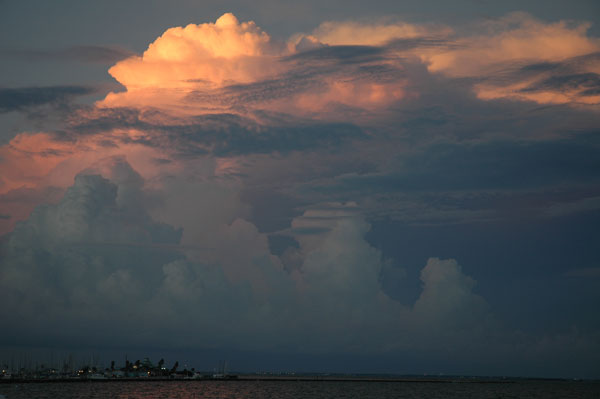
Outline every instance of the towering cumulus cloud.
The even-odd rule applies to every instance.
[[[93,104],[71,104],[76,93],[6,109],[20,113],[46,128],[17,131],[0,144],[0,341],[16,345],[44,336],[45,342],[80,342],[82,336],[102,347],[129,346],[275,352],[299,355],[389,356],[385,370],[411,372],[394,366],[399,359],[423,359],[455,373],[503,373],[517,361],[525,374],[543,359],[585,368],[599,358],[597,314],[585,311],[599,290],[575,290],[577,272],[565,268],[582,267],[593,275],[595,260],[561,258],[551,248],[563,246],[562,231],[577,232],[569,216],[597,214],[599,207],[600,45],[586,23],[544,22],[522,13],[460,27],[392,21],[380,22],[330,21],[286,40],[272,37],[253,22],[242,22],[229,12],[212,22],[169,28],[142,53],[120,60],[107,72],[123,86]],[[582,319],[560,316],[582,330],[566,331],[547,321],[548,333],[528,327],[518,310],[544,302],[542,291],[550,298],[559,291],[562,309],[577,303]],[[24,110],[56,103],[64,117],[57,126]],[[552,243],[538,252],[528,252],[542,234],[554,234]],[[595,239],[591,227],[576,240]]]
[[[162,36],[155,40],[141,56],[135,56],[119,62],[109,70],[109,73],[129,90],[148,88],[178,88],[194,86],[199,83],[214,87],[220,87],[226,84],[252,82],[272,75],[275,71],[276,63],[273,58],[281,52],[266,33],[250,21],[241,23],[232,13],[222,15],[215,23],[190,24],[185,27],[170,28]]]
[[[353,49],[343,54],[325,49],[321,42],[309,35],[311,46],[274,41],[252,21],[240,23],[233,14],[226,13],[215,22],[169,29],[151,44],[141,56],[134,56],[119,62],[109,70],[110,74],[126,88],[128,92],[110,94],[99,105],[104,106],[156,105],[176,102],[178,107],[207,112],[223,108],[240,112],[241,107],[276,109],[296,113],[300,111],[314,112],[331,103],[340,103],[358,107],[378,106],[400,98],[403,79],[384,78],[394,71],[378,69],[371,74],[367,66],[386,65],[389,69],[395,62],[379,57],[374,60],[366,59]],[[299,49],[315,50],[306,54],[297,54]],[[351,65],[343,65],[343,60],[351,61]],[[371,50],[375,53],[381,53],[376,49]],[[363,71],[356,70],[362,66]]]

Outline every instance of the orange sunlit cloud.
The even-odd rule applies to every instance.
[[[599,40],[587,36],[588,24],[574,24],[565,22],[543,23],[523,13],[513,13],[504,18],[482,24],[478,35],[460,36],[449,27],[412,24],[401,22],[389,23],[325,22],[308,35],[296,34],[286,44],[274,40],[253,22],[241,22],[232,14],[226,13],[215,22],[171,28],[153,42],[141,56],[134,56],[119,62],[109,70],[110,74],[127,88],[125,92],[110,93],[97,105],[104,107],[160,108],[174,115],[187,115],[218,112],[244,112],[253,108],[303,115],[315,115],[335,119],[336,115],[328,105],[339,104],[369,110],[381,108],[406,97],[407,89],[406,80],[398,77],[381,83],[355,76],[350,66],[339,66],[341,72],[334,76],[321,76],[319,85],[287,92],[285,98],[253,96],[252,100],[234,104],[223,100],[224,89],[238,85],[252,84],[277,79],[287,80],[286,74],[293,72],[302,61],[286,59],[290,55],[330,46],[351,45],[383,46],[398,39],[439,39],[441,44],[418,46],[412,49],[388,51],[377,63],[400,69],[406,60],[415,59],[425,64],[429,72],[453,78],[467,77],[488,78],[504,73],[507,68],[542,62],[558,62],[600,51]],[[566,93],[556,89],[534,92],[524,91],[536,78],[513,77],[511,81],[498,83],[488,80],[472,87],[481,100],[501,98],[535,101],[541,103],[598,103],[595,96],[579,96],[576,90]],[[580,72],[596,72],[600,67],[597,62],[587,64]],[[195,94],[191,102],[189,94]]]
[[[97,103],[98,107],[119,107],[158,108],[169,111],[172,115],[186,115],[224,111],[232,111],[230,107],[214,100],[222,98],[224,88],[281,78],[295,69],[297,63],[283,58],[306,48],[275,41],[253,22],[240,22],[232,13],[226,13],[213,23],[171,28],[153,42],[141,56],[134,56],[119,62],[108,72],[126,88],[125,92],[109,93],[104,100]],[[288,113],[313,113],[330,103],[372,109],[400,99],[403,95],[404,81],[388,82],[384,85],[367,81],[363,78],[346,75],[332,79],[325,77],[314,91],[304,87],[296,97],[293,92],[284,99],[263,98],[257,103],[243,103],[244,108],[251,107],[281,111],[282,104]],[[361,28],[357,26],[341,27],[328,24],[318,29],[333,46],[344,42],[340,37],[351,31],[358,36],[377,31],[376,27]],[[406,25],[406,27],[384,26],[379,36],[384,39],[401,36],[413,36],[419,33],[419,28]],[[314,47],[324,46],[317,38],[310,37],[302,42],[313,41]],[[190,102],[188,94],[204,93],[206,98],[201,101],[197,95]],[[345,39],[351,42],[355,41],[354,36]]]
[[[486,34],[455,39],[455,45],[445,49],[436,48],[420,50],[419,56],[430,72],[442,74],[451,77],[492,77],[505,73],[509,70],[530,64],[560,62],[600,51],[600,40],[586,36],[589,24],[573,24],[563,21],[546,24],[521,13],[514,13],[498,21],[492,21],[485,24]],[[598,104],[599,96],[580,96],[577,90],[554,90],[526,91],[529,86],[536,83],[536,77],[520,79],[516,76],[512,76],[513,81],[486,82],[473,86],[478,98],[485,100],[505,98],[534,101],[540,103],[575,103]],[[600,61],[585,63],[579,67],[578,73],[597,72],[600,68]],[[543,73],[539,78],[544,78]]]
[[[600,104],[600,95],[581,95],[581,90],[540,90],[531,92],[527,91],[529,84],[534,82],[521,82],[516,84],[505,86],[490,84],[477,84],[474,88],[478,98],[485,100],[489,100],[507,98],[518,100],[526,100],[536,102],[540,104],[584,104],[591,105]]]
[[[167,337],[176,344],[159,345],[172,360],[180,341],[200,357],[208,344],[213,355],[222,349],[247,365],[252,354],[285,352],[305,364],[327,357],[334,368],[346,359],[373,360],[374,367],[405,367],[393,359],[416,359],[421,372],[444,370],[449,361],[484,373],[548,373],[587,378],[586,369],[600,358],[600,329],[560,338],[565,327],[587,328],[597,317],[592,306],[556,321],[552,310],[543,313],[546,298],[577,310],[599,298],[584,277],[600,276],[592,233],[600,205],[600,39],[589,24],[558,19],[587,17],[580,13],[542,12],[543,21],[522,12],[501,16],[501,7],[491,7],[489,16],[473,21],[485,6],[444,6],[433,0],[437,7],[397,3],[313,9],[300,1],[293,9],[259,9],[253,23],[250,6],[236,5],[243,18],[215,12],[216,3],[182,2],[140,14],[135,5],[121,11],[111,30],[105,29],[115,10],[79,8],[59,14],[68,25],[44,26],[45,40],[31,50],[32,35],[12,35],[14,48],[0,50],[10,58],[4,77],[20,87],[0,87],[0,230],[0,299],[4,302],[0,338],[8,336],[8,348],[47,343],[48,351],[84,336],[98,348],[155,347]],[[516,287],[521,302],[512,301],[489,283]],[[569,360],[560,369],[539,368],[539,359]],[[106,41],[140,51],[111,51]],[[190,15],[215,15],[187,25]],[[140,335],[138,326],[150,323],[153,331]],[[398,20],[391,12],[405,13],[413,20]],[[84,46],[59,50],[82,39]],[[105,17],[90,24],[90,12]],[[87,28],[80,38],[65,33],[73,32]],[[558,336],[543,350],[547,336]],[[14,20],[24,33],[29,25]],[[528,284],[542,277],[548,284]],[[570,294],[581,283],[580,296]]]
[[[251,21],[240,23],[232,13],[222,15],[215,23],[190,24],[185,27],[176,27],[168,29],[164,34],[155,40],[141,56],[135,56],[119,62],[109,69],[109,73],[129,90],[148,88],[188,88],[203,85],[210,87],[219,87],[229,83],[247,83],[270,76],[277,71],[277,64],[271,59],[280,52],[269,36]]]
[[[420,25],[401,22],[392,23],[364,24],[353,22],[327,22],[322,24],[309,36],[300,35],[294,39],[294,43],[314,46],[318,43],[330,45],[363,45],[380,46],[398,39],[436,38],[447,42],[447,45],[417,47],[413,50],[401,52],[401,56],[415,56],[425,64],[429,72],[440,74],[453,78],[474,77],[492,78],[508,69],[535,63],[560,62],[600,51],[600,41],[587,35],[590,25],[586,23],[576,24],[564,21],[552,23],[543,23],[524,13],[513,13],[498,20],[487,21],[478,28],[483,32],[477,35],[461,36],[448,27]],[[506,98],[544,103],[566,103],[599,104],[599,96],[581,95],[578,89],[526,90],[545,75],[524,79],[513,75],[510,81],[480,83],[473,86],[476,95],[483,100]],[[600,62],[586,62],[578,68],[577,73],[600,73]]]
[[[185,27],[170,28],[154,41],[141,56],[134,56],[119,62],[109,69],[109,73],[126,88],[127,92],[111,93],[102,101],[97,104],[102,107],[113,107],[126,106],[170,108],[174,113],[187,113],[182,99],[193,90],[212,91],[231,84],[250,83],[275,75],[281,71],[282,66],[275,59],[286,50],[284,45],[273,42],[268,34],[263,31],[252,21],[240,23],[232,13],[225,13],[214,23],[190,24]],[[205,109],[208,113],[214,110],[210,104],[194,104],[192,113]]]
[[[52,139],[52,135],[45,133],[39,133],[31,134],[23,133],[16,136],[7,144],[0,147],[0,157],[2,160],[3,172],[0,185],[0,193],[5,193],[11,190],[19,188],[32,188],[37,186],[40,180],[46,176],[61,163],[72,156],[74,148],[73,143],[66,142],[62,143]]]
[[[427,64],[429,71],[442,73],[454,77],[476,76],[486,72],[494,72],[494,68],[503,63],[528,61],[533,62],[545,62],[560,61],[569,58],[594,52],[600,50],[600,41],[585,36],[590,24],[571,25],[563,21],[547,24],[538,21],[524,14],[516,13],[498,21],[489,22],[487,34],[456,39],[456,45],[441,51],[437,49],[423,52],[420,57]]]
[[[131,143],[119,143],[119,145],[106,145],[104,142],[107,136],[114,138],[116,134],[129,139],[136,136],[136,131],[109,132],[105,135],[82,137],[72,141],[61,140],[48,133],[23,133],[16,136],[8,143],[0,147],[2,175],[0,182],[0,200],[3,208],[3,212],[11,216],[8,220],[4,220],[0,229],[0,234],[10,231],[18,221],[24,219],[41,202],[51,201],[53,199],[41,197],[27,203],[9,200],[24,190],[33,190],[37,192],[52,188],[54,193],[60,192],[73,184],[74,177],[79,173],[86,170],[92,173],[100,173],[106,176],[110,175],[105,163],[116,157],[123,157],[140,174],[149,181],[161,174],[173,173],[180,164],[158,165],[154,160],[169,157],[169,154],[141,144]]]
[[[329,21],[320,25],[311,35],[321,42],[330,45],[381,45],[391,40],[421,37],[431,34],[430,28],[423,26],[401,22],[395,23],[365,24],[350,21],[344,22],[339,22]]]
[[[472,87],[480,100],[504,99],[533,101],[539,103],[599,104],[600,95],[583,95],[580,87],[555,87],[538,84],[551,76],[547,71],[525,76],[509,72],[534,63],[566,62],[600,51],[600,41],[587,35],[588,24],[544,23],[524,14],[512,14],[502,19],[483,24],[483,34],[460,37],[448,27],[398,23],[325,22],[309,35],[295,35],[287,43],[274,40],[253,22],[241,22],[228,12],[214,22],[170,28],[154,41],[141,56],[134,56],[116,63],[108,72],[126,88],[124,92],[110,93],[93,108],[72,116],[74,120],[102,118],[105,109],[120,107],[157,110],[161,112],[138,115],[141,121],[153,126],[184,126],[188,117],[214,113],[237,113],[254,119],[258,124],[267,123],[252,115],[252,110],[265,110],[326,120],[358,119],[361,114],[373,115],[392,104],[418,97],[418,84],[403,74],[405,62],[422,62],[430,73],[452,78],[473,77],[479,79]],[[152,158],[169,158],[168,143],[159,152],[155,143],[163,143],[161,133],[110,127],[105,132],[87,137],[79,135],[76,140],[60,140],[48,133],[21,133],[0,148],[1,167],[0,194],[20,189],[69,186],[77,173],[108,157],[125,156],[135,169],[147,179],[159,173]],[[331,48],[350,45],[372,46],[381,50],[373,59],[360,59],[360,69],[332,58]],[[396,39],[415,39],[419,38],[441,38],[440,45],[424,46],[388,51],[385,46]],[[577,73],[600,73],[600,61],[595,58],[573,64]],[[218,175],[233,172],[239,163],[233,158],[222,158],[212,172]],[[380,80],[359,73],[372,67],[394,71]],[[256,94],[252,85],[275,81],[274,90],[281,90],[273,96],[270,88]],[[236,96],[240,87],[251,94],[230,101],[226,96]],[[294,82],[295,75],[308,75],[307,84]],[[152,148],[142,143],[150,134],[155,142]],[[105,140],[116,141],[117,145],[103,145]],[[178,168],[175,163],[168,168]]]

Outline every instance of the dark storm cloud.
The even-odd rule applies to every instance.
[[[470,331],[480,317],[488,317],[488,307],[484,300],[472,291],[476,281],[463,273],[460,266],[453,260],[430,259],[422,270],[423,293],[410,309],[379,296],[380,253],[362,238],[370,226],[351,208],[352,218],[339,218],[326,209],[313,209],[314,214],[325,217],[311,219],[314,227],[309,233],[308,226],[293,237],[272,244],[249,223],[239,219],[215,231],[218,257],[212,261],[200,262],[184,258],[185,246],[176,250],[182,231],[153,219],[144,207],[143,180],[122,158],[114,158],[111,163],[119,184],[97,175],[79,174],[58,204],[40,206],[2,242],[1,274],[0,285],[5,303],[2,316],[6,324],[0,335],[7,344],[16,344],[24,332],[31,338],[44,336],[48,343],[63,339],[78,340],[83,336],[99,345],[108,345],[112,342],[147,345],[167,335],[174,338],[164,345],[175,348],[180,338],[193,346],[210,339],[216,346],[247,343],[256,348],[294,348],[302,347],[321,353],[336,348],[361,353],[366,345],[377,349],[384,341],[406,347],[406,334],[415,338],[439,329],[449,333],[444,339],[463,349],[466,341],[450,332],[464,329]],[[294,279],[268,251],[271,245],[295,249],[302,268],[302,289],[298,290]],[[365,341],[362,333],[342,335],[356,323],[387,327],[364,332],[379,338]],[[426,336],[410,342],[428,350],[438,342]],[[248,280],[230,280],[224,275],[227,270],[246,276]],[[139,325],[149,323],[155,327],[139,335]],[[479,340],[479,334],[475,332],[468,337]],[[108,322],[111,326],[110,332],[103,328]],[[335,212],[345,212],[340,205]]]
[[[144,134],[133,139],[127,138],[121,140],[159,147],[166,145],[185,156],[211,153],[217,156],[222,156],[279,152],[284,153],[326,147],[333,150],[348,140],[366,140],[369,136],[359,127],[350,123],[329,123],[279,119],[275,116],[263,113],[259,115],[262,120],[271,120],[276,123],[259,124],[250,119],[234,114],[223,113],[195,116],[182,120],[160,121],[161,113],[153,111],[144,112],[130,108],[105,109],[88,117],[73,119],[69,135],[88,134],[102,134],[115,129],[131,128],[140,130]]]
[[[147,273],[149,268],[182,257],[179,253],[170,249],[168,244],[178,244],[182,231],[155,221],[138,205],[139,182],[134,172],[117,163],[116,167],[121,169],[124,178],[119,186],[98,175],[78,175],[73,186],[69,188],[58,204],[38,206],[25,223],[19,224],[4,243],[2,251],[2,280],[12,279],[10,270],[15,267],[23,266],[21,254],[27,252],[31,254],[33,262],[28,266],[29,284],[5,289],[3,299],[16,301],[14,305],[26,312],[35,312],[35,308],[47,310],[48,321],[59,319],[57,306],[78,307],[83,298],[76,293],[82,289],[92,291],[99,289],[104,292],[105,300],[115,300],[120,295],[139,295],[142,291],[149,295],[145,286],[133,285],[131,279],[138,273]],[[62,328],[59,323],[49,322],[45,330],[50,336],[59,335]],[[40,296],[28,296],[26,300],[21,296],[35,289],[37,284],[46,293]],[[91,311],[88,315],[80,314],[84,318],[106,317],[109,313],[99,315]],[[104,284],[98,282],[97,278],[103,278]],[[71,316],[77,319],[77,310]],[[13,318],[14,328],[18,323]],[[10,265],[11,258],[16,262]]]
[[[345,141],[355,139],[366,139],[367,137],[360,128],[352,124],[336,123],[327,124],[311,123],[303,125],[285,126],[257,126],[253,124],[249,125],[244,121],[232,115],[228,117],[221,115],[210,115],[196,118],[195,123],[183,126],[163,126],[158,129],[167,134],[169,138],[182,155],[198,153],[211,153],[217,156],[224,156],[250,154],[261,154],[277,152],[286,153],[325,147],[334,149]],[[158,146],[161,142],[149,137],[150,146],[155,142]],[[213,127],[216,122],[220,127]]]
[[[12,88],[0,88],[0,113],[4,112],[19,111],[28,111],[36,107],[47,105],[57,106],[67,104],[77,97],[94,93],[94,89],[84,86],[51,86],[47,87],[34,87]]]
[[[401,160],[400,172],[375,176],[362,176],[348,177],[346,184],[357,189],[389,191],[437,191],[460,190],[515,189],[542,187],[552,185],[598,182],[600,174],[600,143],[595,132],[588,135],[577,136],[573,139],[527,142],[511,142],[495,141],[479,144],[461,143],[435,144]]]
[[[347,171],[334,176],[298,183],[307,198],[334,198],[340,201],[356,200],[371,218],[398,220],[410,224],[423,224],[444,225],[499,220],[546,219],[597,211],[600,207],[598,185],[600,181],[600,144],[595,131],[561,139],[528,141],[448,142],[444,144],[423,145],[397,157],[397,162],[387,168],[362,172]]]
[[[115,47],[95,45],[82,45],[80,46],[73,46],[65,48],[53,50],[17,49],[6,49],[0,50],[0,54],[10,57],[20,58],[29,61],[74,61],[92,63],[112,64],[128,57],[135,53],[121,48]]]
[[[559,140],[543,142],[492,142],[483,144],[449,145],[435,146],[414,159],[406,162],[405,167],[412,176],[407,176],[406,180],[397,182],[406,189],[438,189],[442,190],[463,189],[511,189],[569,183],[597,181],[600,174],[600,143],[595,132],[591,136],[572,140]]]
[[[257,153],[263,153],[300,151],[315,148],[325,147],[333,150],[342,145],[344,141],[355,139],[366,139],[367,137],[359,127],[351,124],[337,123],[338,124],[310,124],[303,126],[272,127],[258,132],[251,132],[235,127],[226,131],[215,134],[207,134],[203,132],[193,135],[193,141],[205,142],[207,138],[212,148],[212,152],[216,155],[235,155]]]

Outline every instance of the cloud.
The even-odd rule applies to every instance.
[[[528,83],[515,90],[510,95],[540,102],[594,104],[598,102],[598,73],[600,69],[600,58],[598,52],[580,56],[574,57],[558,62],[544,62],[527,65],[507,73],[511,80],[521,80]]]
[[[586,212],[592,212],[600,209],[600,196],[594,195],[597,193],[592,193],[574,200],[557,200],[547,206],[543,211],[550,216],[565,216],[573,213]]]
[[[296,35],[290,42],[315,53],[328,46],[369,46],[385,51],[388,58],[398,57],[409,59],[415,57],[425,64],[430,73],[441,74],[450,78],[473,78],[473,88],[478,98],[485,100],[504,98],[541,103],[597,104],[599,100],[595,88],[592,74],[598,74],[599,62],[589,60],[578,65],[572,73],[579,77],[572,76],[570,85],[556,85],[560,81],[564,81],[568,76],[555,76],[554,71],[529,69],[528,73],[518,73],[519,66],[538,65],[542,63],[562,63],[587,57],[600,51],[600,42],[587,34],[590,24],[564,21],[545,23],[536,19],[525,13],[513,13],[501,18],[488,20],[457,31],[444,26],[410,24],[405,22],[378,22],[374,23],[344,22],[325,22],[310,35]]]
[[[104,107],[160,107],[176,114],[227,112],[242,114],[248,109],[260,109],[304,115],[317,113],[339,105],[346,107],[373,109],[401,99],[404,95],[404,79],[388,79],[384,82],[373,78],[373,74],[368,73],[369,68],[387,66],[385,73],[398,75],[398,70],[387,60],[374,58],[372,53],[380,53],[382,49],[356,46],[352,47],[339,46],[335,47],[304,46],[305,54],[298,54],[298,49],[274,40],[252,22],[239,22],[233,14],[227,13],[215,22],[169,29],[151,44],[142,56],[134,56],[119,62],[110,69],[109,73],[127,88],[127,92],[111,93],[97,105]],[[377,73],[381,75],[384,71],[380,68]]]
[[[108,170],[121,182],[115,183],[95,174],[79,174],[58,204],[38,206],[26,221],[20,223],[2,244],[1,281],[4,301],[12,311],[2,316],[12,332],[44,325],[44,335],[69,337],[69,330],[85,321],[76,334],[84,332],[101,341],[116,339],[127,342],[139,324],[159,317],[166,322],[136,342],[154,340],[166,332],[190,340],[191,345],[200,346],[210,338],[214,345],[234,344],[247,348],[272,348],[293,345],[320,352],[337,348],[341,350],[364,351],[364,337],[377,336],[367,347],[374,349],[397,344],[392,331],[379,330],[395,314],[394,329],[409,327],[412,317],[426,317],[433,312],[447,313],[447,306],[460,313],[463,305],[470,303],[472,280],[462,275],[456,262],[430,261],[424,270],[425,290],[413,310],[392,301],[382,293],[379,282],[382,264],[381,253],[363,240],[369,225],[349,206],[307,212],[301,219],[317,218],[330,229],[316,233],[314,238],[298,235],[301,268],[289,271],[284,269],[279,257],[270,253],[267,236],[259,232],[254,225],[239,217],[228,223],[226,214],[209,223],[203,217],[185,225],[183,231],[155,220],[144,208],[144,181],[126,163],[117,160]],[[100,325],[110,320],[118,325],[108,337],[96,334]],[[438,303],[427,298],[443,297],[450,294],[456,297],[449,303]],[[373,325],[372,333],[355,328],[362,325]],[[210,247],[209,251],[193,248],[198,244]],[[169,210],[162,216],[174,220]],[[21,321],[15,324],[16,313]]]
[[[0,154],[2,164],[4,171],[3,175],[0,179],[0,190],[4,193],[10,190],[25,187],[33,188],[38,186],[39,178],[45,175],[59,164],[72,153],[74,146],[70,143],[56,141],[52,139],[52,135],[43,133],[38,133],[32,135],[24,134],[20,134],[15,137],[7,144],[0,148]]]
[[[271,253],[267,236],[239,215],[239,204],[227,205],[222,202],[233,194],[217,188],[213,182],[176,183],[167,177],[164,183],[169,203],[150,201],[157,193],[124,159],[115,158],[98,166],[111,180],[90,171],[77,176],[58,204],[40,206],[1,242],[0,287],[5,305],[0,313],[5,323],[2,339],[9,344],[19,341],[13,337],[39,338],[42,333],[46,342],[78,341],[82,335],[97,345],[151,345],[157,341],[174,350],[184,341],[187,350],[210,347],[312,354],[346,353],[352,355],[388,353],[441,360],[450,355],[469,362],[492,356],[500,362],[507,356],[521,356],[523,348],[536,348],[538,356],[565,357],[546,342],[560,339],[569,348],[590,347],[586,334],[573,341],[561,336],[549,336],[542,340],[523,334],[517,336],[496,321],[489,305],[475,290],[477,284],[454,259],[429,258],[421,271],[422,291],[413,303],[401,303],[388,297],[383,290],[386,264],[381,252],[364,239],[370,227],[356,204],[331,203],[314,206],[293,220],[290,229],[282,233],[294,238],[281,256]],[[307,226],[316,227],[308,235],[295,229]],[[295,267],[285,266],[294,252]],[[154,328],[140,330],[139,325],[150,325]],[[185,188],[193,195],[182,195]],[[191,205],[198,212],[188,213]]]
[[[166,174],[174,173],[182,165],[171,163],[157,163],[156,159],[169,159],[173,153],[141,143],[132,142],[129,130],[119,134],[112,131],[99,135],[78,135],[69,137],[58,133],[20,133],[7,144],[0,147],[0,165],[2,172],[0,179],[0,200],[4,210],[14,216],[6,224],[2,222],[2,233],[10,230],[16,222],[26,217],[36,205],[46,202],[55,202],[58,194],[71,185],[74,177],[84,170],[96,170],[98,174],[107,170],[103,165],[126,156],[128,161],[147,178],[151,179]],[[197,163],[207,162],[200,159]]]
[[[598,40],[586,36],[590,24],[583,24],[573,25],[563,21],[547,24],[539,21],[524,13],[514,13],[502,18],[489,21],[483,24],[484,34],[456,39],[455,46],[445,51],[439,52],[435,51],[431,54],[425,54],[421,57],[427,64],[430,71],[443,73],[454,77],[475,76],[480,75],[485,72],[492,72],[495,67],[507,62],[533,61],[540,62],[554,62],[591,53],[598,51],[599,45]]]
[[[498,322],[488,301],[489,286],[475,282],[495,273],[493,259],[463,260],[452,249],[437,253],[426,239],[417,260],[406,236],[415,224],[455,231],[452,224],[566,217],[598,209],[597,114],[593,103],[598,81],[596,39],[589,37],[584,25],[543,23],[521,15],[456,31],[442,27],[402,23],[329,23],[287,42],[275,40],[252,22],[240,22],[230,13],[215,22],[169,29],[140,54],[118,61],[110,73],[126,87],[93,105],[74,108],[57,129],[21,132],[0,148],[0,208],[1,233],[0,290],[11,304],[1,316],[10,322],[4,336],[12,338],[47,330],[50,340],[74,340],[88,333],[93,342],[150,345],[167,337],[173,345],[309,353],[357,353],[473,360],[518,355],[527,344],[537,348],[539,336],[518,333]],[[390,228],[395,257],[390,259],[369,230],[373,220]],[[547,93],[564,96],[563,106],[539,107]],[[540,345],[540,353],[552,353],[550,346]],[[141,333],[138,325],[157,326]],[[590,107],[580,107],[584,97],[590,99]],[[530,40],[541,50],[529,52]],[[575,336],[567,345],[586,341]]]
[[[0,207],[5,212],[4,217],[0,217],[0,237],[14,229],[15,225],[18,221],[25,220],[36,206],[42,203],[57,203],[64,193],[63,188],[53,187],[44,187],[42,188],[26,188],[14,189],[0,195]]]
[[[432,144],[426,144],[389,156],[386,167],[377,166],[363,171],[344,169],[328,177],[323,176],[300,183],[298,191],[310,198],[323,198],[356,201],[374,219],[392,218],[410,224],[442,224],[484,222],[507,219],[525,213],[532,218],[557,217],[596,209],[597,185],[600,165],[597,161],[599,149],[595,131],[551,139],[483,140],[479,142],[443,140],[439,139]]]
[[[5,193],[11,190],[23,188],[37,188],[46,186],[67,187],[75,175],[102,159],[117,155],[128,154],[131,162],[145,170],[156,170],[157,166],[149,158],[157,156],[156,152],[150,146],[122,143],[118,146],[105,145],[106,136],[78,136],[74,138],[65,137],[55,133],[21,133],[15,137],[6,145],[0,147],[1,164],[5,172],[0,179],[0,193]],[[145,165],[140,165],[139,161]]]
[[[20,326],[27,328],[34,321],[29,317],[40,317],[47,326],[46,332],[54,336],[64,328],[63,321],[73,328],[79,322],[97,317],[106,320],[112,310],[100,307],[104,293],[115,299],[119,296],[116,287],[124,287],[125,298],[136,300],[147,291],[148,286],[140,286],[136,281],[143,272],[153,264],[178,257],[177,253],[161,247],[179,243],[181,232],[169,226],[152,221],[146,213],[134,211],[119,204],[118,195],[125,183],[119,187],[98,175],[79,175],[58,204],[38,206],[27,220],[19,224],[4,243],[1,272],[2,276],[3,298],[20,311]],[[7,320],[12,320],[12,316],[6,315]],[[41,309],[44,314],[36,314]]]
[[[35,87],[13,88],[0,88],[0,113],[15,111],[29,111],[36,107],[47,105],[58,106],[68,104],[75,98],[93,93],[95,90],[91,88],[82,86],[52,86],[48,87]]]
[[[175,244],[179,242],[180,233],[166,226],[150,222],[149,218],[143,214],[137,214],[131,206],[132,199],[127,198],[127,189],[138,189],[136,181],[139,177],[134,175],[117,186],[98,175],[79,174],[75,179],[74,185],[69,188],[58,204],[38,207],[28,220],[30,226],[35,226],[35,234],[41,240],[37,243],[42,247],[58,242],[64,244],[72,243],[84,245],[98,243],[103,244],[168,243]],[[33,233],[27,230],[27,223],[17,226],[14,236],[16,240],[20,236]]]
[[[474,89],[478,97],[485,100],[504,98],[532,101],[539,103],[575,103],[598,104],[598,97],[592,93],[585,93],[573,86],[557,85],[566,76],[554,76],[551,69],[527,67],[541,65],[545,63],[563,63],[597,53],[600,49],[600,41],[587,35],[589,24],[574,24],[563,21],[545,24],[524,13],[513,13],[503,18],[483,24],[484,32],[479,35],[455,38],[453,46],[446,49],[425,49],[418,55],[427,65],[429,71],[456,78],[475,78],[481,81],[475,84]],[[597,60],[578,64],[577,73],[590,77],[589,73],[596,74],[600,66]],[[506,73],[520,64],[528,73]]]
[[[405,62],[415,57],[425,64],[429,72],[452,78],[471,79],[475,93],[480,99],[487,100],[503,98],[541,103],[561,104],[565,103],[598,104],[598,99],[593,80],[599,69],[599,64],[594,55],[600,50],[600,42],[587,34],[590,24],[565,21],[550,23],[542,22],[525,13],[513,13],[501,18],[491,19],[458,31],[444,26],[410,24],[403,22],[388,23],[327,22],[318,27],[311,35],[298,35],[291,41],[318,51],[320,46],[371,46],[385,51],[388,58],[399,57]],[[557,70],[529,68],[544,64],[569,63],[571,67],[571,77]],[[557,84],[566,79],[571,80],[570,85]]]
[[[108,134],[112,143],[138,143],[151,147],[159,147],[172,150],[180,156],[211,154],[222,157],[236,155],[272,153],[285,153],[308,150],[325,146],[334,146],[355,140],[368,140],[369,136],[355,124],[339,122],[314,121],[289,117],[282,117],[269,113],[257,113],[247,116],[243,116],[232,113],[212,113],[180,118],[159,111],[145,112],[130,108],[109,108],[80,114],[72,123],[71,128],[75,136],[84,135],[101,137]],[[116,130],[122,134],[115,135]]]
[[[255,81],[277,72],[277,62],[272,57],[278,53],[277,45],[271,42],[270,37],[252,22],[240,23],[232,13],[226,13],[214,23],[190,24],[185,27],[170,28],[160,37],[154,41],[140,57],[135,56],[119,62],[109,70],[110,74],[129,90],[148,88],[182,88],[206,85],[220,87],[228,82],[241,83]]]
[[[166,160],[164,171],[177,171],[186,158],[216,156],[220,175],[274,187],[296,201],[361,200],[389,213],[389,201],[379,201],[391,192],[405,191],[501,189],[539,183],[552,174],[549,184],[557,184],[554,155],[568,167],[558,172],[565,178],[587,176],[595,170],[589,158],[595,151],[561,141],[541,145],[542,165],[523,164],[523,157],[539,149],[527,139],[560,135],[571,128],[566,120],[577,120],[575,130],[593,126],[593,117],[564,110],[542,111],[506,103],[489,106],[466,93],[474,81],[506,88],[506,80],[533,82],[519,91],[523,96],[538,95],[541,91],[593,93],[596,75],[577,71],[593,69],[597,62],[596,53],[539,60],[538,55],[511,67],[504,65],[502,74],[486,74],[487,64],[477,66],[480,76],[456,83],[450,69],[430,71],[418,55],[479,51],[478,40],[501,44],[503,37],[518,39],[563,33],[582,39],[579,54],[596,42],[587,36],[584,25],[545,24],[522,14],[483,24],[484,35],[462,37],[471,44],[457,45],[459,34],[442,27],[395,24],[329,23],[314,31],[340,38],[351,32],[374,32],[372,44],[339,44],[332,38],[329,44],[314,36],[311,47],[299,49],[282,46],[251,22],[240,22],[228,13],[218,22],[171,29],[149,46],[147,54],[117,63],[136,76],[171,68],[178,71],[178,62],[187,65],[215,65],[248,57],[276,64],[278,69],[237,82],[234,78],[210,85],[205,81],[185,81],[183,86],[129,87],[126,92],[110,94],[95,107],[78,107],[59,132],[21,133],[0,149],[4,171],[0,180],[0,191],[49,186],[65,188],[77,173],[102,158],[128,154],[128,159],[146,179],[158,172],[157,158]],[[526,141],[503,147],[497,139],[509,133]],[[563,144],[582,156],[575,160],[557,152]],[[497,115],[525,112],[519,125]],[[406,198],[404,215],[424,199]],[[164,56],[168,48],[181,49],[181,59]],[[462,209],[443,209],[452,220],[461,215]],[[218,45],[220,39],[234,49],[226,56]],[[328,178],[335,178],[334,185],[318,193],[315,189],[331,182]],[[475,217],[489,217],[487,210],[477,210]],[[397,157],[390,153],[394,147],[401,152]],[[424,171],[422,157],[430,159]],[[492,168],[490,158],[502,166]]]
[[[430,35],[439,35],[451,33],[449,28],[412,24],[400,21],[393,23],[387,23],[383,22],[368,24],[351,21],[342,22],[332,21],[328,21],[323,23],[313,31],[312,36],[320,42],[330,45],[371,45],[378,46],[386,44],[392,40],[405,39],[415,39]]]
[[[423,291],[415,305],[415,311],[437,319],[442,317],[446,323],[465,323],[464,316],[469,318],[468,322],[478,324],[488,311],[486,302],[480,297],[472,292],[476,282],[471,278],[463,274],[461,268],[454,259],[442,260],[435,258],[430,258],[421,272],[421,280],[423,284]]]

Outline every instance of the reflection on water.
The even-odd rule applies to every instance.
[[[268,399],[309,398],[313,399],[326,398],[371,398],[375,399],[398,398],[512,398],[550,398],[573,399],[600,398],[600,383],[588,382],[542,381],[526,381],[511,383],[444,383],[370,382],[292,381],[137,381],[132,382],[97,382],[0,384],[0,394],[7,399],[56,399],[84,398],[91,399],[108,398],[131,399],[161,399],[171,398],[194,399],[208,398],[215,399],[240,399],[245,398]]]

